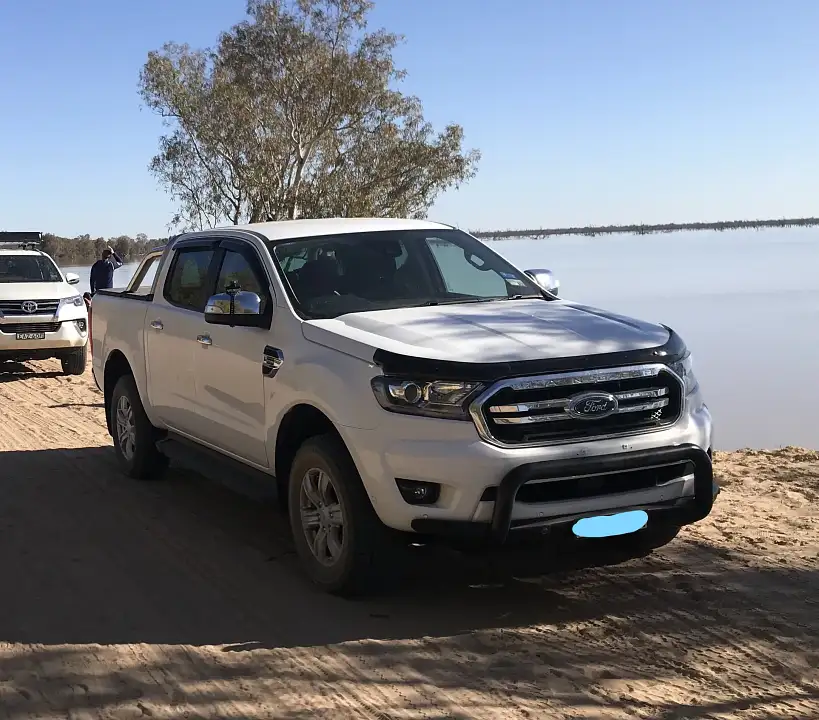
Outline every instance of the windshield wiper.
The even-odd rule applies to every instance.
[[[422,307],[428,307],[442,305],[492,302],[505,299],[507,298],[490,297],[492,298],[470,298],[441,300],[433,300],[427,301],[418,306]]]
[[[439,300],[432,300],[422,303],[420,307],[426,307],[442,305],[470,303],[482,303],[503,301],[525,299],[542,299],[541,295],[519,295],[490,297],[484,298],[470,298]]]

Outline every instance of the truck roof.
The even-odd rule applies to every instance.
[[[378,232],[394,230],[433,230],[452,229],[449,225],[423,220],[380,218],[327,218],[325,219],[313,219],[291,220],[249,224],[236,226],[227,226],[221,229],[242,229],[259,233],[271,241],[316,236],[364,232]]]

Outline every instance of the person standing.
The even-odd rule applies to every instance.
[[[90,287],[90,295],[93,297],[97,290],[113,288],[113,281],[114,271],[123,265],[123,259],[108,245],[103,251],[101,255],[101,259],[96,261],[91,268],[89,281]]]

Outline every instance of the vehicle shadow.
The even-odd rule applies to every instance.
[[[45,379],[62,377],[63,373],[56,371],[39,371],[23,362],[11,361],[0,361],[0,383],[5,382],[12,382],[20,379],[37,377]]]
[[[99,402],[97,403],[61,403],[45,406],[50,409],[69,408],[87,407],[98,408],[103,408],[105,403]]]
[[[61,692],[60,708],[98,708],[125,702],[213,706],[241,698],[240,687],[266,676],[295,693],[342,684],[363,709],[367,692],[399,682],[409,694],[431,687],[444,695],[427,697],[431,710],[446,707],[446,693],[511,688],[522,702],[542,702],[553,682],[565,688],[560,697],[564,706],[587,704],[589,688],[607,680],[639,681],[679,672],[685,656],[707,651],[731,683],[730,649],[765,645],[765,656],[746,655],[746,662],[771,663],[774,651],[801,656],[809,669],[819,667],[818,568],[766,566],[731,549],[698,541],[685,533],[655,556],[610,567],[593,567],[603,561],[529,556],[527,568],[516,568],[508,556],[464,556],[420,547],[406,559],[400,589],[384,597],[349,602],[321,594],[306,584],[294,556],[288,530],[269,497],[253,498],[234,485],[212,483],[188,471],[172,469],[165,482],[139,483],[119,475],[110,447],[0,453],[0,562],[4,579],[0,602],[0,642],[32,645],[15,653],[0,652],[0,674],[15,679],[20,694],[2,705],[9,718],[45,716],[52,708],[42,698],[42,682]],[[672,718],[766,706],[776,694],[756,698],[750,691],[744,700],[690,706],[680,715],[671,703],[657,717]],[[800,702],[816,689],[779,664],[781,702]],[[115,647],[140,643],[157,649],[124,668]],[[458,705],[440,717],[473,717],[487,710]],[[90,647],[94,661],[110,666],[110,673],[87,678]],[[705,684],[716,682],[710,668],[685,671]],[[151,678],[174,676],[173,687],[157,685]],[[281,709],[276,717],[314,717]],[[200,646],[195,662],[183,646]],[[805,692],[787,691],[786,682],[797,683]],[[59,668],[44,675],[30,668]],[[382,708],[378,717],[394,718]],[[622,699],[622,708],[637,707]]]
[[[817,573],[792,577],[789,572],[749,567],[725,548],[703,544],[681,534],[661,555],[598,571],[593,569],[622,559],[600,552],[578,557],[550,556],[545,549],[519,554],[468,555],[435,548],[410,548],[399,587],[383,597],[348,602],[315,591],[300,573],[285,520],[275,511],[272,493],[252,496],[234,478],[217,485],[187,470],[171,469],[166,481],[142,483],[120,476],[110,447],[0,453],[2,484],[0,563],[7,577],[19,578],[0,598],[0,641],[53,644],[147,642],[201,645],[255,643],[267,646],[325,644],[361,639],[455,634],[479,628],[510,627],[544,622],[588,619],[600,613],[601,600],[607,612],[654,608],[693,597],[716,578],[732,577],[731,582],[786,586],[801,594],[817,589]]]

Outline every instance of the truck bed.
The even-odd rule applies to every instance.
[[[146,293],[115,289],[100,290],[94,296],[91,306],[91,341],[92,363],[97,384],[102,390],[104,363],[108,353],[105,347],[115,347],[121,349],[131,364],[138,383],[145,381],[145,362],[144,331],[147,314],[151,306],[152,294],[149,286]]]

